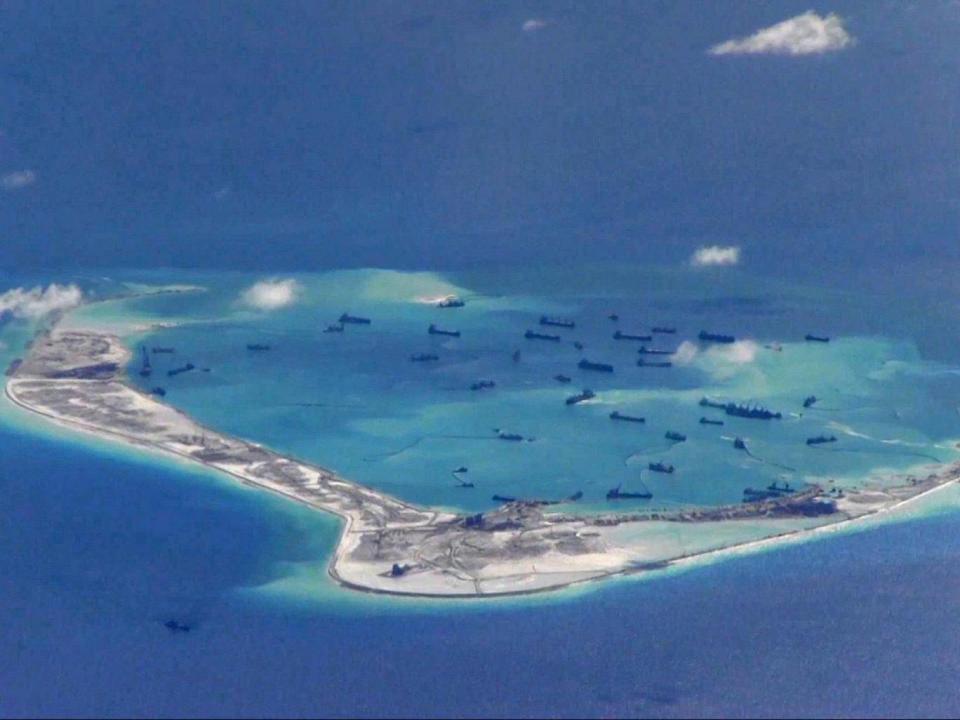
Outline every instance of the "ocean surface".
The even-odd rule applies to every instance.
[[[8,619],[0,634],[0,714],[141,715],[655,715],[956,714],[960,651],[953,628],[960,605],[960,494],[950,489],[893,521],[707,564],[527,598],[452,602],[377,597],[342,590],[324,572],[338,533],[338,520],[193,466],[49,426],[4,402],[0,416],[0,538],[0,609]],[[738,502],[743,488],[776,481],[856,483],[955,459],[960,379],[931,298],[896,303],[890,297],[762,280],[742,272],[600,265],[568,271],[437,274],[371,270],[282,275],[299,283],[294,304],[269,311],[249,306],[243,293],[263,276],[238,273],[104,270],[74,278],[92,300],[142,286],[191,285],[205,290],[91,304],[68,315],[67,322],[121,330],[130,347],[174,347],[173,354],[152,354],[153,375],[145,381],[131,364],[131,381],[166,387],[166,400],[209,425],[318,463],[410,501],[472,511],[493,508],[492,493],[560,499],[581,489],[580,511],[608,509],[604,494],[611,485],[648,486],[660,507]],[[614,329],[639,333],[653,325],[676,325],[677,335],[658,337],[655,345],[674,348],[704,328],[744,338],[733,349],[686,349],[684,363],[668,369],[635,367],[637,343],[612,340]],[[762,404],[785,415],[779,422],[726,419],[725,427],[699,426],[701,395]],[[542,313],[576,322],[561,343],[524,341]],[[4,364],[19,353],[35,328],[9,319],[0,331]],[[584,342],[584,356],[616,365],[612,376],[580,373],[573,339]],[[372,325],[324,335],[322,329],[344,311],[371,317]],[[586,386],[597,392],[595,401],[567,408],[563,398]],[[839,437],[829,448],[809,449],[803,440],[822,431]],[[609,421],[612,409],[647,416],[644,426]],[[676,474],[659,477],[644,470],[651,459],[675,464]],[[466,300],[464,309],[437,309],[435,300],[453,292]],[[459,340],[427,336],[429,323],[462,331]],[[171,617],[193,625],[189,633],[172,634],[161,624]],[[463,464],[475,488],[459,488],[450,471]],[[498,441],[494,427],[524,434],[533,442]],[[688,434],[688,442],[671,446],[662,437],[668,428]],[[164,371],[187,361],[198,369],[169,379]],[[732,449],[734,436],[745,437],[754,458]],[[832,336],[829,344],[802,342],[808,331]],[[410,363],[418,352],[437,353],[437,363]],[[492,391],[470,391],[477,379],[495,379]],[[247,351],[246,343],[270,344],[269,352]],[[574,379],[565,387],[551,378],[561,371]],[[811,410],[801,406],[809,393],[820,398]],[[10,275],[10,287],[37,279]]]

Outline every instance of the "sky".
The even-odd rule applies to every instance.
[[[6,0],[0,14],[0,271],[23,267],[160,266],[271,270],[366,266],[454,269],[471,266],[592,261],[683,262],[701,245],[736,246],[756,269],[790,266],[813,275],[825,268],[888,267],[925,258],[960,261],[960,83],[960,2],[940,0],[911,3],[876,0],[787,1],[461,2],[452,0],[397,2],[24,2]]]

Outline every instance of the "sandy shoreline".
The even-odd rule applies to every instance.
[[[893,512],[958,480],[958,465],[943,466],[923,480],[897,487],[877,488],[836,501],[815,489],[806,493],[814,501],[837,505],[829,519],[806,520],[789,501],[693,512],[640,515],[575,516],[551,514],[533,503],[513,503],[483,515],[478,524],[470,524],[465,516],[422,508],[350,481],[325,468],[274,453],[261,445],[222,434],[129,385],[123,372],[132,355],[119,338],[96,331],[54,328],[37,336],[29,354],[6,381],[5,395],[14,405],[60,426],[169,455],[224,473],[249,486],[264,489],[343,519],[337,545],[327,569],[331,578],[344,587],[365,592],[433,598],[467,598],[524,595],[569,587],[607,578],[662,570],[747,552],[836,531],[872,517]],[[655,534],[667,522],[684,529],[684,538],[664,541]],[[710,529],[742,530],[747,537],[717,542]],[[794,525],[784,532],[784,516]]]

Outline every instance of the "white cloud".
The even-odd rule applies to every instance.
[[[18,190],[33,184],[36,180],[36,173],[31,170],[22,170],[8,173],[0,177],[0,184],[6,190]]]
[[[523,23],[521,27],[523,31],[529,33],[538,31],[546,27],[550,24],[550,21],[539,18],[530,18]]]
[[[690,260],[691,264],[697,267],[738,265],[740,258],[740,248],[736,246],[705,246],[697,249],[692,256]]]
[[[797,55],[819,54],[843,49],[854,44],[855,40],[845,29],[842,18],[832,13],[822,17],[811,10],[802,14],[760,30],[747,37],[732,39],[709,48],[709,53],[713,55],[768,54]]]
[[[299,283],[293,279],[272,279],[257,282],[242,293],[241,299],[246,304],[262,310],[275,310],[292,304],[296,301],[301,289]]]
[[[31,289],[15,288],[0,294],[0,314],[9,313],[18,318],[35,319],[54,311],[65,310],[79,305],[82,300],[82,291],[75,285],[60,286],[54,283],[45,288],[38,286]]]
[[[699,349],[697,345],[691,341],[685,340],[677,348],[672,357],[673,364],[682,365],[688,365],[696,358],[699,353]]]
[[[760,346],[755,342],[751,340],[741,340],[730,344],[718,345],[713,345],[706,351],[706,355],[711,358],[728,364],[741,365],[752,363],[756,359]]]

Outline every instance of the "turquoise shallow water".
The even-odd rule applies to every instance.
[[[3,714],[156,715],[609,715],[955,713],[956,649],[950,639],[956,609],[956,497],[943,497],[905,522],[647,578],[618,581],[534,598],[457,603],[373,597],[339,589],[324,576],[338,530],[338,520],[182,463],[61,430],[5,407],[0,432],[5,461],[0,468],[3,599],[0,611],[18,620],[2,627]],[[659,292],[611,281],[599,298],[568,279],[412,276],[368,271],[299,277],[304,289],[300,304],[268,313],[252,312],[236,302],[252,275],[109,274],[155,284],[177,281],[205,285],[207,292],[87,306],[74,321],[127,328],[128,342],[175,346],[176,358],[157,357],[152,382],[164,382],[169,401],[214,426],[292,452],[409,499],[467,509],[490,507],[493,491],[553,497],[584,489],[583,509],[604,509],[603,491],[614,481],[635,482],[646,449],[678,466],[674,478],[644,479],[662,505],[737,501],[742,487],[781,477],[839,476],[856,483],[866,472],[952,458],[958,384],[953,367],[916,350],[925,339],[908,311],[886,319],[905,331],[893,339],[877,333],[868,300],[762,285],[749,297],[722,275],[667,279]],[[619,310],[624,328],[670,321],[687,336],[702,327],[752,334],[759,346],[750,363],[705,356],[651,378],[623,363],[633,354],[610,339],[609,309]],[[591,383],[602,402],[568,409],[550,376],[560,370],[576,376],[572,347],[525,346],[518,337],[542,311],[576,318],[590,355],[617,364],[615,376]],[[820,409],[774,422],[701,430],[697,401],[704,390],[721,397],[756,400],[793,414],[808,391],[822,397]],[[436,368],[415,367],[406,356],[433,349],[424,327],[436,317],[465,333],[459,344],[436,348],[442,359]],[[330,338],[317,330],[345,309],[375,318],[372,327]],[[466,309],[441,312],[408,300],[452,287],[469,296]],[[862,324],[831,325],[827,302],[863,302]],[[12,321],[3,326],[4,362],[18,354],[31,328]],[[802,438],[825,429],[841,438],[836,451],[807,451]],[[646,414],[648,426],[619,426],[605,418],[611,406]],[[522,446],[488,439],[498,425],[537,437]],[[724,439],[735,432],[744,436],[761,461],[745,459]],[[480,376],[497,379],[496,390],[476,397],[463,387]],[[660,439],[666,427],[688,432],[688,442],[667,451]],[[166,378],[164,369],[187,360],[212,370]],[[455,489],[449,470],[467,464],[474,490]],[[173,616],[193,624],[191,634],[171,636],[160,623]],[[837,337],[828,347],[796,342],[811,329]],[[87,280],[90,292],[116,292],[117,280]],[[145,334],[130,328],[167,320],[181,325]],[[270,353],[247,353],[246,342],[270,342]],[[770,339],[783,342],[783,352],[762,351]],[[519,345],[522,363],[509,359]]]
[[[738,503],[745,487],[836,479],[849,483],[876,471],[902,470],[955,457],[956,404],[952,400],[960,378],[951,366],[922,359],[911,337],[882,337],[864,328],[836,328],[826,304],[851,302],[842,295],[752,281],[744,285],[724,274],[645,270],[643,284],[616,275],[593,294],[548,276],[530,277],[520,289],[514,279],[456,277],[372,270],[297,276],[302,289],[295,305],[269,311],[252,310],[237,299],[256,277],[167,276],[164,281],[202,284],[208,291],[92,306],[77,314],[73,322],[168,323],[175,326],[128,336],[130,346],[171,346],[175,354],[152,354],[155,374],[144,381],[131,367],[131,379],[147,387],[162,384],[170,402],[212,426],[338,470],[346,476],[415,502],[476,511],[494,506],[492,494],[559,499],[583,491],[582,509],[609,509],[604,493],[613,485],[650,489],[654,501],[621,502],[618,506]],[[636,367],[638,343],[613,340],[613,332],[646,333],[652,325],[676,326],[678,335],[656,336],[652,346],[673,349],[682,343],[696,355],[669,369]],[[734,418],[697,405],[703,395],[726,401],[756,402],[783,413],[785,418],[768,422]],[[559,343],[523,339],[542,313],[567,317],[577,324]],[[701,328],[734,333],[744,340],[732,348],[691,343]],[[373,318],[372,324],[329,335],[320,331],[344,311]],[[463,309],[437,309],[429,300],[456,292],[468,301]],[[614,364],[613,374],[578,370],[580,357]],[[572,408],[564,399],[587,386],[598,395],[594,400]],[[612,410],[646,417],[646,424],[614,422],[607,417]],[[837,435],[838,443],[810,449],[804,440],[819,434]],[[429,323],[461,331],[461,338],[427,336]],[[450,471],[466,465],[473,489],[459,488]],[[672,475],[649,472],[646,464],[658,461],[676,466]],[[834,336],[829,345],[802,341],[807,331]],[[189,361],[199,370],[169,378],[165,371]],[[494,429],[522,434],[529,442],[499,441]],[[483,378],[496,381],[494,390],[470,391],[470,384]],[[410,362],[415,353],[437,354],[436,363]],[[686,434],[687,442],[673,443],[663,437],[668,430]],[[698,424],[703,415],[725,420],[723,427]],[[270,344],[270,352],[248,352],[247,343]],[[745,439],[751,454],[733,449],[734,437]],[[811,393],[820,399],[806,410],[801,401]],[[562,372],[574,380],[563,386],[552,378]],[[611,310],[621,315],[618,324],[606,319]]]

